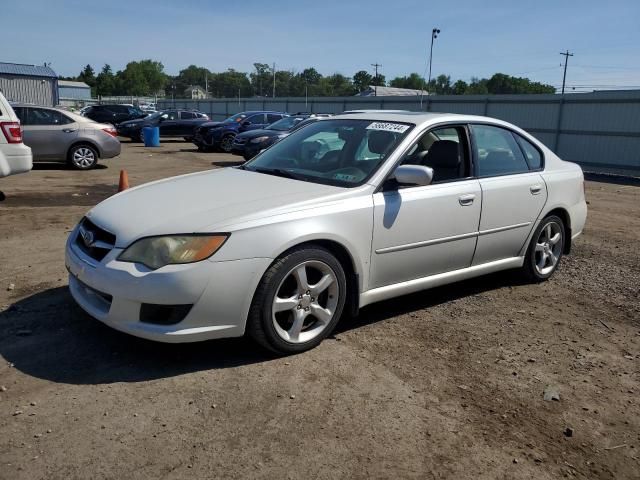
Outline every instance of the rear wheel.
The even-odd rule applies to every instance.
[[[554,273],[560,262],[564,250],[565,236],[565,227],[562,219],[556,216],[548,216],[542,220],[533,234],[525,259],[522,269],[525,276],[529,281],[540,282],[546,280]]]
[[[306,246],[294,250],[277,260],[264,275],[256,291],[248,317],[247,328],[249,335],[263,347],[280,354],[291,354],[306,351],[316,346],[332,332],[342,313],[346,297],[346,280],[344,270],[339,262],[330,252],[319,246]]]
[[[74,168],[81,170],[88,170],[94,167],[98,162],[98,152],[94,147],[84,144],[72,146],[69,152],[68,160],[70,165]]]

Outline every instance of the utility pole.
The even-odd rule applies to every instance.
[[[564,95],[565,91],[566,75],[567,71],[568,57],[575,55],[571,53],[567,50],[566,52],[562,52],[559,54],[565,56],[564,69],[563,79],[562,88],[562,95]]]
[[[205,73],[205,95],[208,99],[208,73]]]
[[[378,67],[382,67],[382,65],[377,63],[371,64],[375,69],[375,77],[374,92],[374,96],[377,96],[378,72]]]
[[[273,98],[275,98],[276,82],[276,64],[274,61],[273,66]]]

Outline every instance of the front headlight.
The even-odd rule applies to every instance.
[[[190,235],[178,235],[151,237],[143,238],[134,242],[121,253],[117,260],[128,262],[140,263],[154,270],[170,264],[181,264],[197,262],[209,258],[223,245],[230,234],[192,234]]]
[[[250,140],[250,143],[254,143],[255,144],[265,142],[263,141],[269,140],[270,137],[268,136],[259,136],[261,137],[257,137]]]

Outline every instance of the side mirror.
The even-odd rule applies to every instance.
[[[168,119],[168,115],[166,114],[159,116],[159,121],[161,122]]]
[[[244,121],[240,124],[242,125],[240,126],[247,127],[251,125],[251,122],[247,120],[248,121]]]
[[[420,165],[399,165],[394,172],[394,177],[398,183],[402,184],[423,186],[428,185],[432,182],[434,173],[432,168]]]

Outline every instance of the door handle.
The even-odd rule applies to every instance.
[[[531,186],[530,187],[530,191],[532,195],[536,195],[540,193],[542,189],[542,187],[540,184],[536,184]]]
[[[461,206],[468,206],[473,204],[475,198],[475,194],[467,194],[459,197],[459,202]]]
[[[67,128],[62,130],[65,133],[72,133],[76,131],[77,131],[77,129],[73,129]]]

